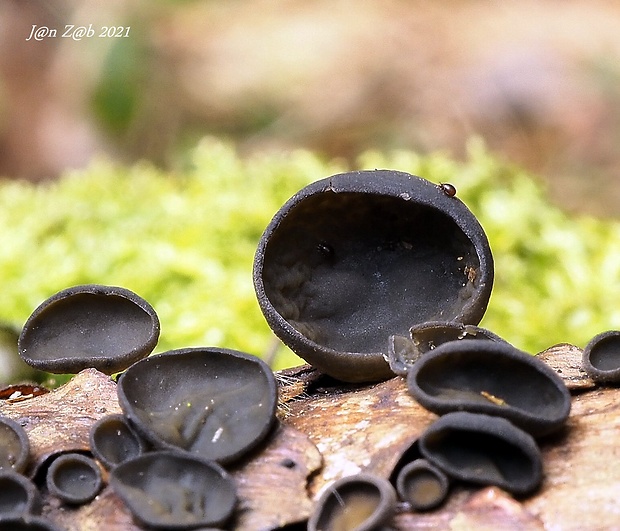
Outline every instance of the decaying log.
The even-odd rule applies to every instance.
[[[238,486],[240,500],[234,523],[235,529],[250,530],[271,529],[306,519],[312,510],[314,500],[326,485],[343,476],[366,470],[388,478],[402,450],[410,445],[436,417],[417,404],[408,393],[403,378],[399,377],[380,383],[365,386],[339,383],[306,366],[279,373],[281,401],[277,426],[265,444],[230,470]],[[545,474],[543,484],[535,495],[519,501],[497,488],[477,488],[461,485],[453,486],[447,504],[436,510],[419,514],[408,512],[404,503],[392,523],[393,529],[606,529],[616,527],[620,518],[620,466],[615,443],[620,432],[620,389],[598,387],[580,370],[581,350],[571,345],[557,345],[539,355],[565,379],[573,395],[571,414],[564,431],[541,441]],[[86,369],[56,391],[18,401],[0,400],[0,413],[20,422],[29,434],[32,447],[32,464],[28,471],[33,475],[56,451],[87,450],[89,428],[101,416],[120,411],[116,398],[116,384],[106,375]],[[129,530],[138,529],[127,510],[108,486],[92,503],[76,509],[68,507],[44,492],[43,514],[65,529],[92,529]]]

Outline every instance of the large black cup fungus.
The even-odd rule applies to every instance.
[[[46,482],[49,492],[68,504],[77,505],[86,503],[92,500],[102,488],[103,484],[101,472],[95,460],[82,454],[72,452],[57,456],[48,468]]]
[[[561,428],[569,414],[571,402],[570,394],[562,379],[541,360],[517,349],[508,343],[476,339],[465,341],[453,341],[444,344],[420,358],[410,369],[407,378],[409,392],[421,405],[433,412],[439,414],[462,410],[501,416],[508,419],[518,426],[535,436],[543,436]]]
[[[392,376],[385,357],[389,335],[405,335],[412,324],[434,320],[454,320],[477,325],[486,309],[493,281],[493,261],[487,238],[475,217],[459,199],[446,195],[436,184],[406,173],[387,170],[373,170],[340,174],[313,183],[298,192],[278,211],[262,235],[254,260],[254,283],[260,308],[274,333],[295,352],[321,371],[341,380],[353,382],[376,381]]]
[[[468,339],[484,339],[496,341],[504,341],[501,337],[482,327],[451,321],[432,321],[418,324],[411,327],[409,338],[401,336],[390,336],[388,343],[387,359],[391,369],[397,375],[405,376],[410,368],[416,360],[426,353],[447,342]]]
[[[136,457],[145,452],[147,448],[146,442],[142,437],[131,425],[124,415],[120,414],[113,414],[100,418],[91,428],[89,436],[91,452],[101,463],[108,470],[128,459]]]
[[[13,420],[6,417],[0,417],[0,471],[14,471],[20,473],[24,471],[28,463],[30,450],[30,446],[27,434],[22,426]]]
[[[610,330],[597,335],[591,339],[585,348],[583,354],[583,368],[591,379],[600,382],[616,383],[620,381],[620,331]]]
[[[62,531],[56,525],[46,518],[25,513],[26,514],[12,514],[0,515],[0,531]]]
[[[117,390],[121,408],[142,435],[159,449],[172,449],[179,448],[222,463],[231,462],[259,444],[269,432],[274,422],[277,403],[277,386],[274,374],[264,362],[255,356],[224,348],[185,348],[152,356],[133,365],[119,378]]]
[[[21,513],[34,513],[39,511],[40,507],[40,496],[37,488],[31,480],[16,472],[2,471],[0,474],[0,514]]]
[[[504,418],[476,413],[462,412],[455,412],[444,415],[434,422],[422,435],[419,440],[420,450],[424,457],[455,479],[482,485],[495,485],[517,496],[523,496],[531,493],[538,488],[542,479],[542,460],[540,451],[533,437]]]
[[[126,504],[136,519],[146,526],[158,529],[193,529],[200,526],[221,526],[229,519],[236,504],[236,489],[233,481],[223,468],[215,463],[190,454],[177,451],[154,451],[124,462],[113,469],[110,474],[110,484],[115,492]]]
[[[447,497],[449,488],[449,480],[446,474],[435,466],[425,459],[417,459],[406,465],[399,473],[397,479],[397,492],[402,500],[408,502],[414,511],[425,511],[436,508],[444,502]]]
[[[396,507],[396,493],[390,482],[384,479],[370,474],[363,473],[353,476],[344,477],[330,485],[323,491],[308,522],[308,531],[370,531],[380,529],[389,522],[393,515]]]
[[[94,368],[106,374],[119,372],[151,353],[158,341],[160,328],[159,319],[150,304],[134,293],[124,288],[92,284],[76,286],[63,290],[49,298],[36,308],[26,322],[19,337],[18,346],[20,355],[25,362],[38,369],[54,373],[76,373],[86,368]]]

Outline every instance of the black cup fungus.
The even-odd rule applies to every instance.
[[[40,507],[40,497],[38,489],[32,481],[21,474],[16,472],[2,471],[0,474],[0,515],[14,513],[34,513],[39,511]]]
[[[517,496],[523,496],[531,493],[538,488],[542,479],[542,460],[540,451],[533,437],[504,418],[484,414],[465,412],[453,412],[440,417],[423,433],[419,440],[420,450],[424,457],[451,477],[460,480],[481,485],[495,485]]]
[[[620,382],[620,331],[610,330],[597,335],[591,339],[585,348],[583,354],[583,368],[590,378],[599,382],[615,383]]]
[[[465,341],[453,341],[444,344],[420,358],[409,370],[407,380],[409,392],[423,406],[434,413],[441,414],[461,410],[503,416],[536,437],[546,435],[560,428],[566,420],[570,412],[571,400],[569,391],[561,378],[541,360],[517,349],[508,343],[476,339]]]
[[[377,476],[365,473],[344,477],[330,485],[323,491],[308,522],[308,531],[335,531],[339,530],[356,531],[370,531],[380,529],[389,522],[393,515],[396,507],[396,493],[390,482]]]
[[[405,335],[412,324],[434,320],[453,320],[476,325],[485,313],[493,281],[493,261],[487,238],[476,218],[458,198],[448,196],[432,182],[406,173],[387,170],[373,170],[340,174],[313,183],[299,191],[277,212],[261,237],[254,260],[254,284],[260,308],[274,333],[295,352],[321,371],[340,380],[352,382],[378,381],[393,376],[385,359],[388,338],[392,335]]]
[[[435,466],[425,459],[416,459],[405,466],[398,475],[397,480],[397,491],[402,501],[408,502],[414,511],[425,511],[433,509],[441,505],[447,497],[449,488],[449,480],[446,474]]]
[[[98,465],[93,459],[82,454],[72,452],[63,454],[55,458],[48,468],[46,482],[49,492],[68,504],[77,505],[89,502],[99,493],[103,485],[101,472]]]
[[[426,353],[447,342],[468,339],[486,339],[496,341],[504,341],[501,337],[482,327],[451,321],[432,321],[418,324],[410,328],[410,337],[396,336],[390,336],[388,344],[387,357],[391,370],[398,375],[405,376],[410,368],[416,360]]]
[[[18,341],[19,354],[25,362],[39,370],[55,373],[76,373],[86,368],[94,368],[106,374],[119,372],[151,353],[158,341],[160,328],[159,319],[150,304],[134,293],[124,288],[92,284],[71,287],[63,290],[49,298],[36,308],[24,325]]]
[[[222,463],[231,462],[259,444],[269,432],[274,422],[277,403],[277,386],[274,374],[264,362],[255,356],[228,349],[216,348],[185,348],[152,356],[133,365],[119,378],[117,389],[121,408],[139,432],[156,447],[162,449],[179,448]]]
[[[0,471],[14,471],[20,473],[24,472],[28,463],[30,450],[29,440],[26,432],[23,427],[13,420],[6,417],[0,417]]]
[[[146,451],[147,445],[142,437],[130,424],[123,414],[113,414],[101,418],[92,426],[89,434],[90,448],[95,458],[99,460],[104,467],[108,470],[128,459],[136,457],[140,455]]]
[[[200,526],[221,526],[230,518],[237,500],[234,482],[222,467],[211,461],[181,451],[154,451],[126,461],[113,469],[110,473],[110,484],[115,492],[125,503],[136,519],[144,525],[157,529],[193,529]]]
[[[12,514],[0,515],[0,531],[62,531],[56,525],[46,518],[29,514]]]

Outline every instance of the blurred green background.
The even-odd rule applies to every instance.
[[[451,182],[487,231],[496,262],[496,283],[483,325],[532,353],[564,340],[582,346],[597,332],[620,326],[620,227],[617,221],[620,185],[620,5],[610,1],[558,3],[458,1],[447,4],[399,0],[360,2],[337,0],[312,2],[128,0],[124,2],[7,0],[0,5],[0,236],[1,326],[0,384],[30,376],[14,357],[14,335],[38,303],[66,286],[90,282],[123,285],[152,303],[163,322],[159,350],[205,344],[236,348],[267,357],[276,369],[300,362],[272,336],[258,309],[251,282],[251,260],[261,232],[283,202],[305,184],[346,169],[383,167],[409,171],[435,182]],[[95,27],[97,37],[27,39],[33,27],[57,29],[59,36],[70,25]],[[98,37],[103,27],[123,28],[122,37]]]

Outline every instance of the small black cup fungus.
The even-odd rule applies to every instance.
[[[396,493],[392,485],[387,480],[370,474],[363,473],[342,478],[327,487],[322,493],[308,522],[308,531],[370,531],[380,529],[389,522],[394,513],[396,505]]]
[[[30,445],[27,434],[23,427],[13,420],[6,417],[0,417],[0,471],[14,471],[20,473],[24,472],[29,460]]]
[[[25,362],[37,369],[54,373],[76,373],[86,368],[94,368],[106,374],[119,372],[151,353],[158,341],[160,328],[159,319],[150,304],[134,293],[124,288],[92,284],[76,286],[63,290],[49,298],[36,308],[24,325],[18,341],[19,354]]]
[[[423,406],[434,413],[441,414],[462,410],[501,416],[535,436],[543,436],[561,428],[569,414],[571,403],[570,393],[561,378],[541,360],[517,349],[507,342],[474,339],[466,341],[454,341],[443,344],[419,359],[410,369],[407,378],[409,392]]]
[[[312,183],[293,196],[275,215],[262,236],[254,260],[254,284],[260,308],[274,333],[295,352],[324,373],[341,380],[352,382],[378,381],[393,376],[385,359],[388,336],[406,334],[412,324],[433,320],[454,320],[477,325],[485,312],[493,281],[493,261],[487,238],[476,218],[458,198],[448,196],[432,182],[406,173],[387,170],[373,170],[340,174]]]
[[[91,451],[96,459],[108,470],[128,459],[136,457],[140,455],[146,451],[147,446],[146,442],[141,436],[130,424],[123,414],[114,414],[100,418],[91,428],[89,437]]]
[[[181,451],[154,451],[124,462],[113,469],[110,474],[110,484],[115,492],[126,504],[136,519],[144,525],[157,529],[193,529],[200,526],[221,526],[229,519],[236,504],[236,489],[233,481],[223,468],[215,463]]]
[[[397,478],[397,491],[402,501],[408,502],[414,511],[426,511],[436,508],[444,502],[448,494],[449,486],[449,480],[446,474],[435,466],[425,459],[417,459],[404,467],[400,472]]]
[[[277,403],[277,386],[274,374],[264,362],[255,356],[228,349],[216,348],[185,348],[152,356],[133,365],[119,377],[117,391],[121,408],[140,433],[159,449],[172,449],[179,448],[222,463],[231,462],[259,444],[269,432],[274,422]]]
[[[78,453],[65,453],[55,458],[48,469],[46,483],[50,493],[68,504],[77,505],[89,502],[96,496],[103,486],[101,471],[94,459]]]
[[[56,525],[46,518],[25,513],[23,514],[12,514],[0,515],[0,531],[62,531]]]
[[[601,382],[615,383],[620,382],[620,331],[610,330],[597,335],[588,343],[583,352],[583,368],[590,378],[596,381]]]
[[[504,418],[476,413],[462,412],[455,412],[444,415],[434,422],[422,435],[419,440],[420,450],[424,457],[455,479],[482,485],[495,485],[517,496],[529,495],[539,486],[542,479],[542,460],[539,448],[532,436],[520,429]]]
[[[37,488],[31,480],[16,472],[2,471],[0,474],[0,514],[20,513],[34,513],[39,511],[40,507],[40,496]]]
[[[414,325],[410,330],[410,337],[391,336],[388,343],[388,352],[387,357],[391,370],[398,375],[405,376],[414,362],[426,353],[447,342],[468,339],[486,339],[496,341],[504,341],[501,337],[486,329],[478,326],[464,324],[459,322],[441,321],[432,321]]]

